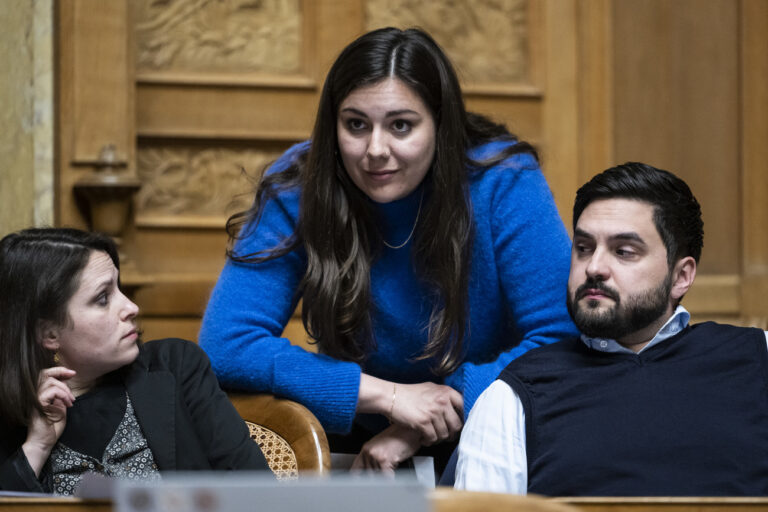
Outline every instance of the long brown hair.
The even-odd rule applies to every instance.
[[[367,196],[352,183],[338,155],[336,126],[339,105],[353,90],[394,76],[412,88],[429,108],[436,124],[436,147],[432,166],[424,180],[424,204],[415,235],[412,255],[419,276],[433,292],[435,300],[428,327],[428,340],[419,359],[435,359],[434,373],[445,376],[460,365],[467,318],[467,293],[474,224],[468,189],[468,176],[519,152],[537,153],[528,143],[518,142],[503,126],[465,110],[458,79],[446,55],[429,35],[418,29],[383,28],[365,34],[344,48],[327,75],[320,100],[310,147],[285,171],[266,175],[259,183],[252,208],[229,217],[226,228],[230,238],[227,254],[233,261],[255,263],[277,258],[303,245],[307,256],[307,268],[300,285],[303,298],[302,318],[305,328],[323,352],[341,359],[362,362],[376,344],[371,325],[371,297],[370,269],[381,243]],[[270,250],[240,255],[235,248],[236,240],[247,237],[258,222],[266,202],[286,188],[299,187],[301,192],[298,222],[294,234]],[[481,162],[469,160],[467,149],[489,140],[510,140],[508,148],[492,158]]]

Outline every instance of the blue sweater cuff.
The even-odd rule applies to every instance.
[[[326,356],[319,356],[327,360],[319,363],[316,359],[298,360],[290,355],[279,355],[275,356],[273,388],[288,398],[303,404],[312,411],[327,432],[344,434],[350,432],[356,412],[361,370],[357,364],[350,362],[342,362]]]

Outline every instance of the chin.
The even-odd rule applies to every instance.
[[[128,365],[135,361],[139,354],[139,345],[138,339],[125,353],[120,359],[121,362],[120,367]]]
[[[378,193],[374,192],[375,193],[365,193],[373,202],[381,204],[385,204],[390,203],[397,200],[401,198],[401,197],[395,194],[382,193]]]

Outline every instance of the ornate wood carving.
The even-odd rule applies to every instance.
[[[209,218],[216,217],[221,218],[249,206],[253,197],[254,184],[267,164],[279,157],[280,151],[261,151],[248,149],[206,148],[187,146],[152,146],[139,148],[137,158],[137,171],[143,187],[137,196],[137,214],[144,217],[162,217],[176,216]]]
[[[135,0],[133,7],[133,24],[136,36],[136,58],[138,72],[160,71],[167,72],[198,72],[207,74],[215,72],[284,74],[297,73],[301,67],[302,18],[299,0]]]
[[[520,83],[529,81],[528,0],[456,0],[448,2],[425,2],[421,0],[367,0],[366,5],[366,25],[368,30],[386,26],[408,27],[417,26],[427,30],[446,51],[459,72],[463,81],[475,83]]]

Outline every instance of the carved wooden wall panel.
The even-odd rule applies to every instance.
[[[194,145],[175,144],[171,146],[151,144],[139,147],[137,158],[137,173],[143,184],[136,201],[136,214],[141,217],[160,216],[185,216],[188,223],[196,218],[205,224],[213,217],[221,227],[227,215],[248,207],[252,200],[253,183],[259,178],[264,167],[279,156],[279,150],[258,150],[249,148],[205,147]]]
[[[223,71],[237,73],[261,72],[266,73],[296,73],[300,71],[302,59],[302,13],[299,0],[136,0],[133,7],[134,25],[136,37],[136,65],[138,71],[191,71],[209,74]]]
[[[366,5],[366,30],[387,26],[394,26],[402,28],[417,26],[427,30],[446,51],[465,81],[471,83],[525,83],[529,82],[529,21],[527,0],[457,0],[449,2],[425,2],[421,0],[367,0]]]

